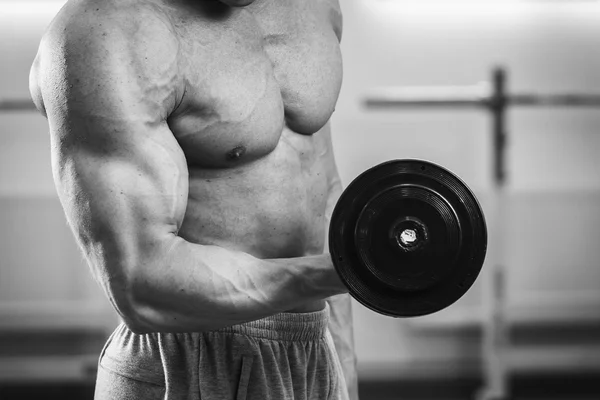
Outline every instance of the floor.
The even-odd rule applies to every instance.
[[[472,399],[481,384],[480,380],[471,380],[435,381],[420,380],[416,381],[393,382],[387,381],[361,381],[360,386],[360,400],[460,400]],[[600,400],[600,374],[593,375],[531,376],[516,377],[511,381],[512,393],[510,400]],[[16,385],[4,384],[0,385],[0,400],[25,400],[34,399],[53,400],[93,400],[93,383],[89,382],[85,384],[60,384]]]

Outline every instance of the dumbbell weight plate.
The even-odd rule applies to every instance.
[[[343,192],[334,209],[329,228],[329,250],[336,270],[352,296],[363,305],[381,314],[397,317],[411,317],[434,313],[452,304],[465,294],[475,281],[483,265],[487,246],[487,233],[484,215],[475,196],[462,180],[446,169],[430,162],[419,160],[395,160],[378,165],[359,175]]]

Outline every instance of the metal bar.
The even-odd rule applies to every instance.
[[[600,107],[600,94],[585,94],[569,93],[547,94],[541,95],[528,93],[521,93],[519,94],[511,95],[508,100],[511,106],[528,106],[551,107]]]
[[[508,367],[506,363],[506,354],[510,344],[507,334],[507,323],[505,311],[505,285],[507,273],[505,256],[505,238],[507,214],[505,153],[508,133],[506,119],[509,103],[507,92],[508,80],[506,70],[497,67],[493,72],[492,80],[493,85],[488,108],[491,118],[491,125],[493,137],[493,149],[494,203],[493,212],[494,229],[493,236],[496,252],[489,266],[485,282],[484,299],[487,306],[486,321],[482,343],[484,359],[484,386],[478,395],[478,400],[506,399],[510,397],[509,382],[507,378]]]
[[[507,135],[506,130],[506,113],[509,100],[506,90],[507,82],[506,72],[502,68],[498,68],[493,71],[493,92],[488,103],[492,116],[492,128],[494,144],[494,173],[495,181],[498,186],[504,186],[506,175],[505,172],[505,155]]]
[[[417,99],[411,100],[400,100],[396,99],[392,100],[374,99],[367,99],[364,104],[368,108],[376,108],[380,109],[387,108],[396,108],[400,107],[407,108],[475,108],[485,105],[478,101],[474,101],[444,100]]]
[[[483,83],[475,86],[403,87],[378,89],[373,91],[365,97],[364,103],[367,108],[459,108],[488,107],[493,100],[494,94],[490,88],[494,85]],[[600,107],[600,94],[588,93],[560,93],[548,94],[523,92],[514,94],[505,94],[506,105],[513,106],[558,107]]]
[[[398,107],[431,107],[435,108],[439,107],[446,108],[450,107],[463,108],[469,108],[486,106],[490,96],[490,88],[488,83],[483,83],[478,85],[470,86],[417,87],[393,87],[376,89],[367,95],[364,102],[365,106],[369,108]]]
[[[0,112],[7,111],[35,111],[36,107],[31,99],[0,99]]]

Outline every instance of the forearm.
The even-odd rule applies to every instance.
[[[136,285],[137,312],[140,317],[143,331],[181,332],[210,330],[258,319],[290,309],[308,301],[322,299],[345,291],[332,266],[328,255],[283,259],[262,260],[245,253],[228,250],[220,247],[196,245],[177,237],[169,247],[168,254],[158,263],[145,271],[139,279],[140,283]]]

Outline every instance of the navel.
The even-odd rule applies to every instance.
[[[246,150],[245,146],[238,146],[230,150],[226,155],[226,160],[232,162],[230,161],[235,161],[242,157],[246,152]]]

